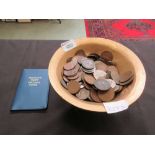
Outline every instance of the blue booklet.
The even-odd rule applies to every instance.
[[[15,97],[12,104],[11,110],[38,110],[45,109],[47,108],[48,100],[49,87],[48,70],[46,69],[24,69],[21,75],[21,77],[17,88]]]

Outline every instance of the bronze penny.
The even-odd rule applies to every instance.
[[[99,90],[104,91],[108,91],[106,90],[110,89],[111,86],[109,82],[105,79],[99,79],[94,82],[94,86]]]
[[[112,52],[106,51],[105,51],[101,53],[101,58],[107,61],[112,61],[113,60],[113,56]]]
[[[132,71],[129,71],[125,72],[121,74],[120,75],[120,82],[122,83],[127,81],[133,76],[133,72]]]
[[[92,87],[84,81],[83,82],[83,83],[86,89],[90,90],[91,88],[92,90]]]
[[[108,66],[104,63],[100,61],[97,63],[95,63],[96,70],[101,70],[105,72],[107,71]]]
[[[66,70],[70,70],[74,68],[77,64],[77,58],[75,57],[71,59],[73,60],[69,62],[64,65],[64,69]]]
[[[85,82],[91,85],[93,85],[95,81],[95,78],[91,75],[85,74],[84,76],[84,80],[87,81]]]
[[[74,69],[70,70],[64,70],[64,75],[67,76],[75,76],[77,73],[80,67],[79,64],[77,64]]]
[[[69,91],[71,94],[75,94],[79,92],[78,91],[80,90],[80,85],[77,81],[73,80],[75,81],[69,81],[67,85],[68,92]]]
[[[90,96],[94,102],[101,103],[102,101],[99,97],[97,91],[96,91],[92,89],[90,91]]]
[[[90,94],[89,90],[88,90],[84,88],[80,89],[80,90],[76,95],[79,99],[84,100],[88,98],[89,98],[89,92]]]
[[[70,80],[74,80],[78,78],[79,76],[79,72],[77,72],[77,74],[73,76],[68,76],[67,78]]]
[[[115,94],[114,90],[115,89],[111,88],[109,90],[105,92],[101,91],[98,91],[98,95],[100,99],[104,102],[108,102],[112,100],[114,98]]]

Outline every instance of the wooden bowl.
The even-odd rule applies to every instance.
[[[77,107],[87,110],[99,112],[105,112],[105,109],[103,105],[104,104],[86,101],[81,100],[76,97],[72,95],[62,86],[60,82],[62,69],[63,69],[63,65],[66,63],[66,59],[73,56],[77,50],[81,49],[85,50],[86,54],[88,54],[96,52],[99,54],[105,50],[111,51],[112,52],[114,57],[114,61],[117,63],[119,72],[123,72],[127,70],[132,70],[134,74],[134,81],[126,88],[122,90],[122,92],[111,102],[115,102],[119,101],[124,100],[130,105],[132,104],[139,98],[143,91],[145,86],[146,76],[145,70],[143,65],[139,58],[129,49],[121,44],[107,39],[99,38],[82,38],[84,39],[79,39],[75,41],[77,46],[73,49],[67,52],[66,52],[60,47],[55,53],[51,59],[49,65],[48,71],[49,77],[51,84],[57,93],[65,100],[69,103]]]

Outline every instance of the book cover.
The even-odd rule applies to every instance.
[[[19,83],[17,88],[15,97],[12,104],[11,110],[38,110],[45,109],[47,108],[48,100],[49,87],[48,70],[46,69],[24,69],[21,75]]]

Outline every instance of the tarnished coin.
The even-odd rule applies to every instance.
[[[84,80],[87,81],[85,82],[91,85],[93,85],[95,81],[95,78],[91,75],[85,74],[84,76]]]
[[[99,97],[97,91],[96,91],[92,89],[90,91],[90,96],[94,102],[101,103],[102,101]]]
[[[113,60],[113,56],[112,52],[106,51],[105,51],[101,53],[101,58],[102,58],[107,61],[112,61]]]
[[[88,58],[82,61],[82,67],[84,67],[86,69],[90,70],[94,68],[95,66],[94,61],[92,59],[88,59]]]
[[[99,63],[95,63],[96,70],[103,70],[105,73],[107,70],[108,66],[104,63],[100,61],[97,62]]]
[[[109,82],[105,79],[101,80],[103,79],[99,79],[95,81],[94,84],[94,85],[97,89],[102,91],[106,91],[111,88],[111,86]]]
[[[110,83],[111,87],[111,88],[115,88],[116,84],[116,82],[114,80],[110,79],[105,79]]]
[[[125,72],[121,74],[120,75],[120,82],[122,83],[129,80],[133,75],[133,72],[132,71],[129,71]]]
[[[88,98],[89,98],[89,90],[88,90],[84,88],[80,89],[80,90],[76,95],[79,99],[84,100]]]
[[[75,94],[79,92],[80,88],[80,84],[78,82],[74,80],[75,81],[69,81],[67,85],[67,87],[68,91],[72,94]]]
[[[64,70],[64,75],[67,76],[75,76],[77,73],[80,67],[79,64],[77,64],[74,69],[70,70]]]
[[[107,73],[105,71],[101,70],[94,70],[94,73],[93,74],[96,80],[97,79],[102,78],[102,77],[105,78]]]
[[[62,86],[65,88],[67,88],[67,84],[66,83],[62,78],[61,81],[60,81]]]
[[[69,62],[64,65],[64,69],[66,70],[70,70],[74,68],[77,64],[77,58],[75,57],[71,59],[73,60]]]
[[[111,101],[114,97],[115,96],[115,92],[113,88],[110,88],[109,90],[105,92],[101,91],[98,91],[98,95],[99,97],[103,102],[107,102]]]

